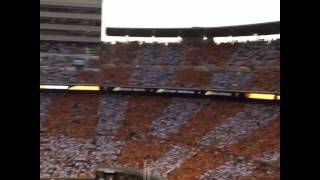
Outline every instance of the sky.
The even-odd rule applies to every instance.
[[[125,27],[148,28],[177,28],[200,27],[215,27],[233,25],[249,24],[276,21],[280,21],[280,0],[103,0],[102,25],[103,32],[105,31],[105,27]],[[105,37],[104,32],[101,37],[104,41]]]

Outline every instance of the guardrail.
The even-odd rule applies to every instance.
[[[184,88],[162,87],[135,86],[127,86],[105,85],[58,85],[40,84],[40,92],[85,92],[108,93],[126,94],[145,95],[154,95],[177,96],[202,97],[226,98],[230,98],[244,100],[260,100],[269,101],[280,102],[280,93],[272,92],[245,91],[228,90],[206,89]]]

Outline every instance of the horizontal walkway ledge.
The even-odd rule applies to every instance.
[[[83,42],[96,43],[100,43],[101,41],[100,37],[87,37],[71,36],[66,36],[50,35],[46,35],[40,34],[40,42],[41,40],[46,41],[52,41],[69,42]]]
[[[44,23],[40,23],[40,29],[51,30],[62,30],[79,31],[94,31],[99,32],[101,31],[101,27],[99,26],[89,26],[77,25],[73,25],[57,24],[52,24]]]
[[[101,15],[91,14],[72,13],[53,12],[41,12],[40,10],[40,17],[53,18],[58,18],[71,19],[75,19],[92,20],[101,20]]]

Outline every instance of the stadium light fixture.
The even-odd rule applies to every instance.
[[[100,86],[73,86],[69,88],[69,90],[74,91],[100,91],[101,87],[100,89]]]
[[[269,100],[275,100],[275,97],[277,97],[273,94],[264,94],[252,93],[249,93],[245,94],[246,97],[250,99],[254,99]]]

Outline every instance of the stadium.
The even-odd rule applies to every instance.
[[[280,180],[280,37],[270,40],[238,41],[217,43],[213,39],[221,37],[262,36],[280,34],[280,21],[264,22],[249,24],[214,27],[171,28],[109,27],[102,26],[102,0],[40,0],[40,180],[59,179],[108,180]],[[180,42],[145,42],[137,40],[127,40],[134,37],[165,38],[177,38]],[[101,40],[101,36],[118,37],[127,41],[107,42]]]

